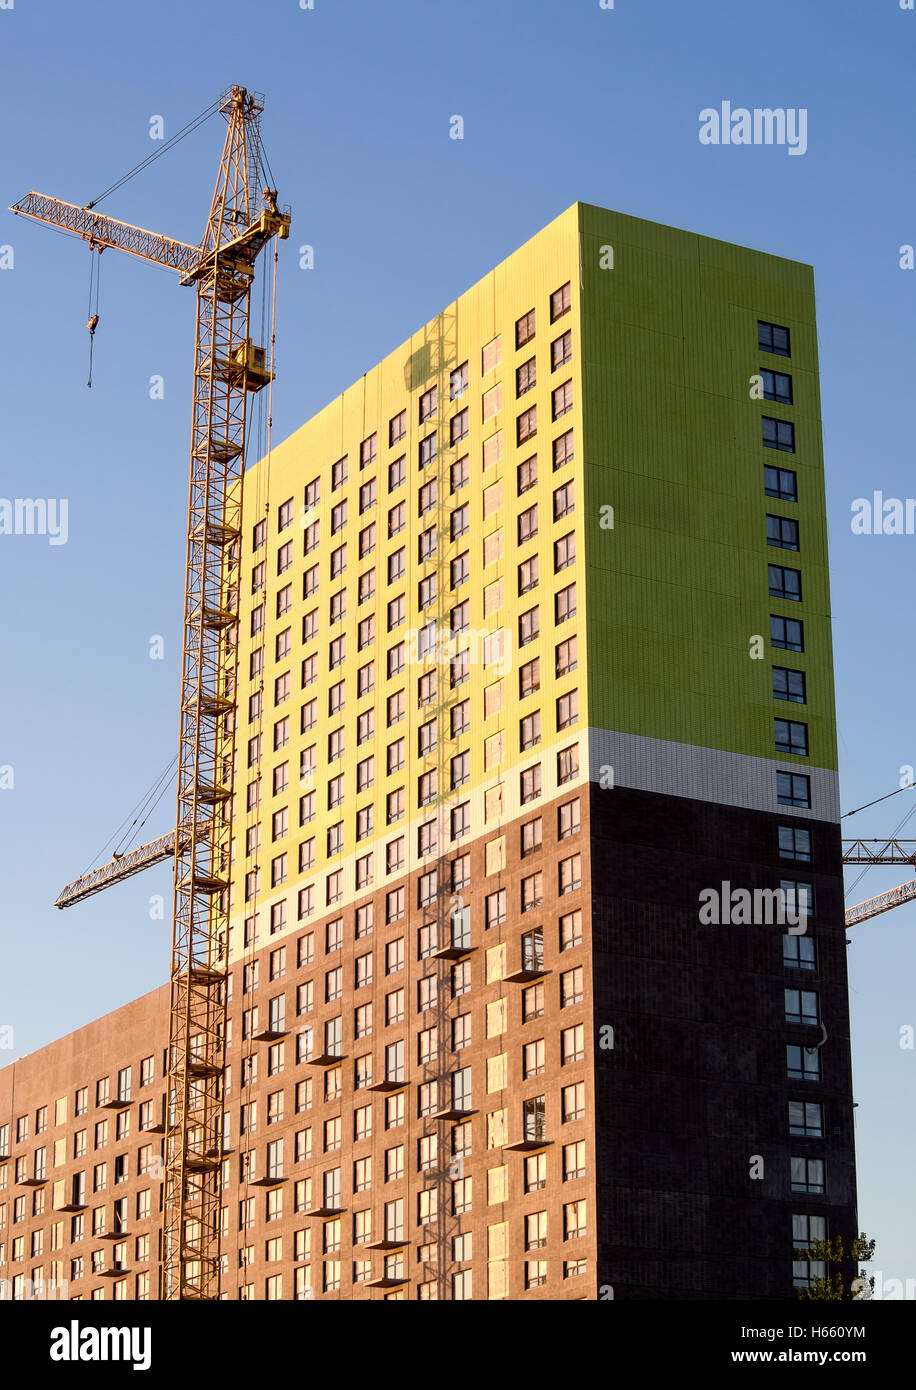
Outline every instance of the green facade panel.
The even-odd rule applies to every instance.
[[[589,724],[607,730],[774,759],[773,717],[802,718],[809,726],[810,758],[787,760],[835,770],[836,740],[813,274],[809,266],[579,204],[584,450]],[[801,707],[772,699],[771,668],[776,663],[807,673],[808,703]],[[752,380],[764,367],[790,373],[794,385],[792,406],[752,397]],[[769,646],[770,613],[803,619],[806,651],[788,654]],[[802,603],[769,598],[767,564],[782,564],[802,572]],[[798,503],[768,498],[764,490],[764,465],[788,467],[798,474]],[[796,518],[801,542],[798,554],[766,544],[766,514]],[[763,446],[760,419],[765,415],[794,422],[797,452],[792,454]],[[791,358],[757,351],[758,318],[790,328]],[[763,638],[762,660],[751,657],[754,636]],[[613,529],[607,527],[606,505],[613,506]]]

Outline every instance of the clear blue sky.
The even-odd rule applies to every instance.
[[[281,439],[576,198],[810,263],[816,266],[844,810],[896,788],[902,765],[916,764],[912,616],[915,536],[852,536],[849,505],[856,496],[913,494],[915,272],[898,269],[898,246],[916,242],[913,83],[916,17],[893,0],[703,0],[618,0],[612,12],[592,0],[466,0],[458,5],[416,0],[316,0],[313,12],[290,0],[161,0],[153,7],[94,0],[20,0],[0,14],[2,204],[33,188],[83,204],[150,152],[149,119],[160,114],[170,136],[234,81],[266,93],[265,139],[283,201],[294,208],[293,234],[281,271],[275,439]],[[70,498],[70,541],[59,547],[29,536],[0,540],[0,763],[15,766],[15,790],[0,792],[0,919],[8,974],[0,982],[0,1024],[14,1025],[19,1056],[142,993],[167,975],[168,925],[148,920],[149,894],[169,891],[164,867],[63,914],[49,906],[64,882],[81,872],[175,751],[193,300],[172,275],[110,252],[103,257],[95,387],[86,391],[88,253],[82,245],[0,213],[0,244],[13,243],[16,268],[0,273],[3,312],[1,496]],[[860,1173],[860,1223],[876,1239],[884,1277],[916,1278],[916,1209],[912,1181],[916,1052],[899,1049],[899,1028],[916,1022],[916,903],[856,928],[849,954]],[[222,133],[214,121],[104,204],[110,213],[189,241],[200,239]],[[808,150],[701,147],[697,113],[721,104],[808,109]],[[908,792],[845,823],[848,834],[888,834],[915,801]],[[872,870],[851,902],[909,876]],[[293,247],[315,245],[316,269],[299,271]],[[171,828],[171,793],[148,833]],[[166,637],[166,660],[147,658],[151,635]],[[465,140],[447,138],[451,115],[464,116]],[[148,399],[151,375],[165,378],[164,400]]]

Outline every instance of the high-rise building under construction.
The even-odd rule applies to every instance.
[[[824,495],[812,270],[794,262],[576,203],[245,474],[236,722],[236,778],[221,1218],[221,1296],[232,1299],[783,1298],[821,1271],[805,1254],[820,1239],[856,1235],[853,1123]],[[168,999],[165,987],[0,1071],[0,1279],[12,1297],[53,1279],[73,1298],[157,1298]]]

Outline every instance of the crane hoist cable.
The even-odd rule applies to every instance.
[[[89,374],[87,385],[90,389],[92,385],[93,352],[95,332],[99,322],[99,297],[100,275],[102,247],[97,247],[89,242],[90,264],[88,316],[86,325],[90,335],[89,362]],[[98,255],[98,261],[94,258]]]

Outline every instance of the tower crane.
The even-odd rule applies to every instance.
[[[882,840],[856,840],[844,842],[843,864],[861,864],[871,866],[907,864],[916,872],[916,841],[892,839]],[[885,891],[846,910],[845,923],[847,929],[903,903],[916,898],[916,878]]]
[[[181,284],[197,290],[181,685],[176,824],[174,832],[79,879],[59,896],[56,906],[64,907],[169,857],[174,864],[168,1069],[166,1101],[161,1298],[168,1300],[215,1299],[220,1296],[219,1212],[233,790],[242,490],[248,398],[274,379],[266,348],[253,343],[250,334],[251,295],[257,257],[270,242],[289,237],[290,214],[279,208],[260,140],[261,100],[245,88],[233,85],[216,103],[228,126],[205,233],[196,247],[98,213],[92,203],[81,206],[29,191],[10,211],[77,235],[99,252],[111,247],[178,272]]]

